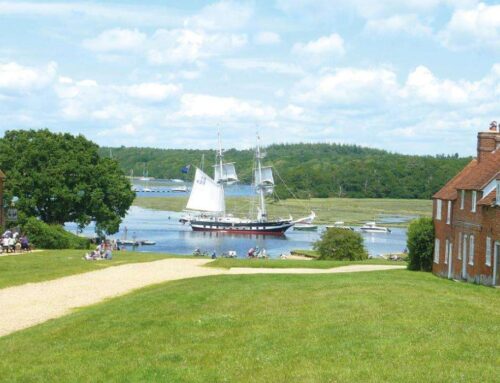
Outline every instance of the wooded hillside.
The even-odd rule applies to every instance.
[[[470,161],[470,158],[460,158],[456,155],[452,156],[419,156],[396,154],[381,150],[361,147],[353,145],[327,144],[276,144],[268,147],[264,163],[274,166],[293,193],[302,198],[311,197],[406,198],[429,198]],[[193,170],[187,175],[181,173],[181,168],[188,164],[199,166],[203,153],[205,157],[205,170],[212,174],[211,168],[215,160],[215,151],[142,148],[120,148],[111,148],[111,154],[120,164],[125,173],[129,175],[132,168],[135,176],[142,176],[145,165],[150,176],[157,178],[176,178],[192,180]],[[249,184],[252,180],[251,172],[254,154],[253,150],[242,150],[230,149],[225,152],[225,160],[235,162],[241,182]],[[282,199],[290,195],[279,181],[279,177],[275,176],[278,185],[277,191]],[[101,156],[110,156],[110,148],[100,148]]]

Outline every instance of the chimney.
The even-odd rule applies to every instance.
[[[490,123],[489,131],[485,132],[478,132],[477,151],[477,159],[479,163],[487,156],[492,152],[499,148],[500,148],[500,125],[498,125],[496,121]]]

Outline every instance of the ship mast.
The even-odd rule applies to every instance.
[[[257,185],[259,190],[260,204],[260,220],[264,222],[267,221],[267,215],[265,203],[265,193],[264,186],[262,182],[262,170],[261,161],[262,155],[260,149],[260,137],[261,136],[257,135],[257,145],[256,152],[257,168],[259,176],[259,184]]]
[[[217,182],[219,183],[222,190],[223,198],[225,198],[223,184],[223,152],[221,143],[220,130],[218,132],[218,147],[219,145],[218,153],[219,163],[218,163],[220,174],[220,180]],[[225,215],[225,211],[223,211],[222,213],[223,217]]]

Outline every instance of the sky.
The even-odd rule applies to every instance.
[[[82,134],[102,146],[145,146],[165,148],[215,148],[219,129],[225,147],[246,148],[254,146],[258,131],[264,143],[329,142],[363,145],[406,154],[447,154],[474,155],[477,131],[486,130],[492,120],[500,120],[500,3],[496,1],[454,0],[374,0],[161,1],[157,0],[92,2],[64,1],[0,1],[0,136],[7,130],[48,128],[52,131]]]

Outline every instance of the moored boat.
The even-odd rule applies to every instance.
[[[193,231],[211,231],[244,234],[283,235],[287,230],[295,225],[292,217],[286,218],[269,219],[266,208],[265,196],[272,193],[274,188],[274,178],[271,166],[263,166],[261,161],[264,157],[258,144],[256,148],[255,159],[255,165],[253,173],[254,179],[253,185],[259,198],[259,204],[256,217],[251,219],[235,217],[226,213],[224,185],[234,183],[238,181],[234,163],[224,162],[224,156],[219,137],[219,147],[217,155],[217,162],[214,168],[214,179],[200,169],[196,168],[194,181],[186,208],[189,213],[185,215],[179,220],[184,223],[189,223]]]
[[[366,222],[365,225],[360,228],[361,231],[371,233],[390,233],[391,231],[389,228],[385,227],[377,226],[375,222]]]

